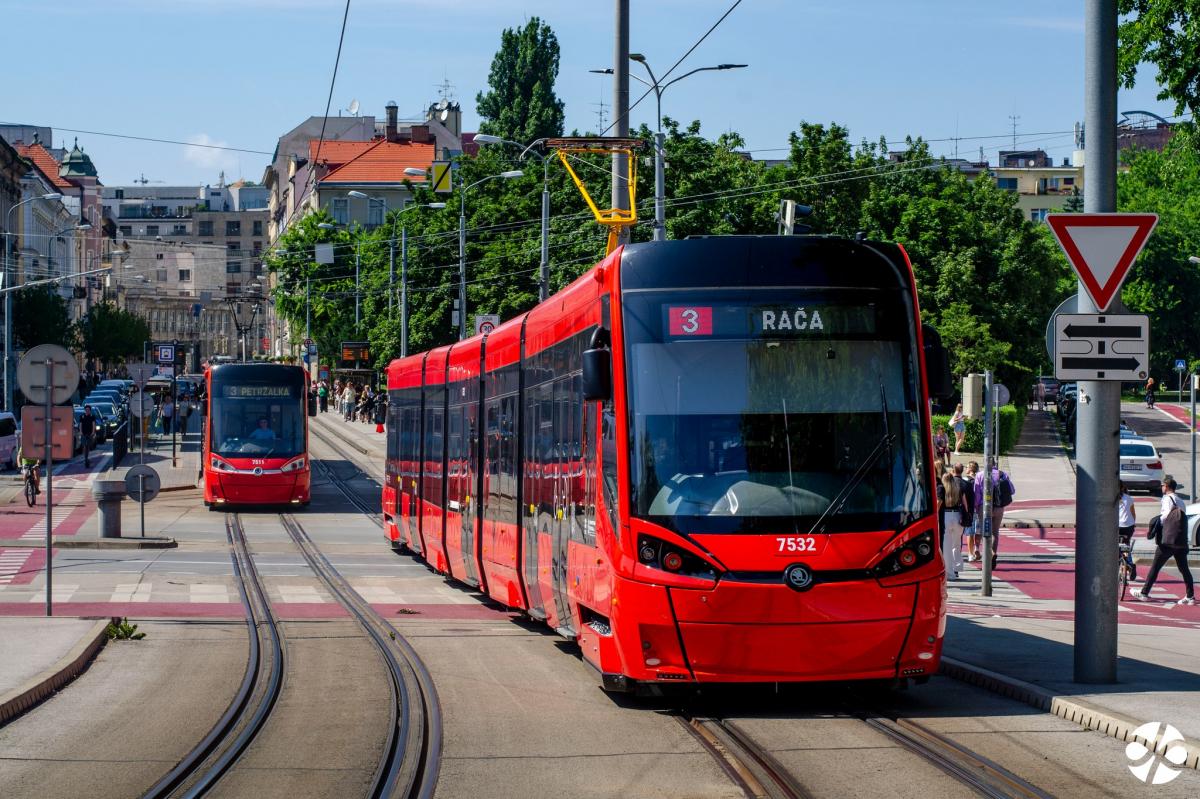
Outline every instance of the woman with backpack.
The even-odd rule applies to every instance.
[[[1162,497],[1157,526],[1152,519],[1150,535],[1158,540],[1153,562],[1142,588],[1133,594],[1134,599],[1145,601],[1150,598],[1150,591],[1161,569],[1170,559],[1174,559],[1184,582],[1186,596],[1179,601],[1179,605],[1195,605],[1194,582],[1187,561],[1189,545],[1185,502],[1174,493],[1178,483],[1172,478],[1168,477],[1162,481]]]

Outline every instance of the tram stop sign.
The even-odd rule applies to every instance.
[[[55,405],[65,404],[78,387],[81,372],[74,356],[63,347],[52,344],[42,344],[29,349],[21,359],[17,367],[17,383],[27,399],[32,403],[40,405],[46,404],[48,394],[50,404]],[[47,360],[52,361],[52,386],[46,386]]]
[[[161,488],[161,481],[157,472],[151,467],[144,465],[136,465],[129,470],[125,477],[125,486],[127,495],[135,501],[143,504],[152,501],[158,494]]]

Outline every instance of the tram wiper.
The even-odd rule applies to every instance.
[[[877,461],[882,453],[891,449],[895,436],[886,430],[872,451],[862,463],[808,532],[807,535],[812,535],[823,531],[828,519],[840,512],[851,495]]]

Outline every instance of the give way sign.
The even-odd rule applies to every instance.
[[[1107,309],[1118,292],[1132,265],[1158,221],[1158,214],[1114,213],[1058,213],[1046,215],[1046,221],[1097,309],[1102,312]]]

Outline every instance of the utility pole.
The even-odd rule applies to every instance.
[[[547,300],[549,295],[549,256],[548,247],[550,204],[550,196],[548,182],[548,159],[543,151],[542,160],[544,173],[541,214],[541,253],[539,277],[539,301],[543,302]]]
[[[1118,554],[1111,535],[1117,525],[1116,510],[1120,411],[1119,382],[1080,381],[1077,411],[1077,463],[1074,675],[1076,683],[1115,683],[1117,676],[1117,582]],[[1085,210],[1088,214],[1116,211],[1117,19],[1116,0],[1085,0],[1085,127],[1090,132],[1085,141]],[[1077,309],[1081,314],[1098,312],[1081,283],[1078,290]],[[1110,311],[1121,313],[1119,299]]]
[[[356,339],[359,335],[360,325],[360,261],[361,249],[360,244],[356,243],[355,251],[355,326],[354,330]]]
[[[406,357],[408,353],[408,330],[407,307],[407,241],[406,228],[402,226],[401,233],[401,295],[400,299],[401,315],[401,357]]]
[[[388,298],[389,320],[390,320],[394,311],[394,294],[395,272],[395,248],[394,227],[393,229],[393,235],[389,237],[389,273]]]
[[[459,340],[466,339],[466,272],[465,268],[466,250],[465,189],[461,189],[460,202],[459,233],[459,285],[458,289],[457,312],[459,335]]]
[[[629,129],[629,0],[615,0],[615,42],[613,62],[613,93],[614,135],[618,137],[629,137]],[[629,163],[618,154],[613,154],[612,208],[629,210]],[[629,227],[623,227],[618,240],[620,244],[627,244],[630,239]]]

